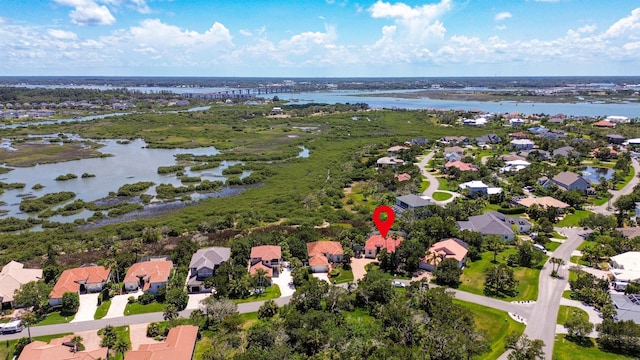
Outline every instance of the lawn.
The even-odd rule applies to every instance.
[[[152,302],[152,303],[145,305],[138,303],[128,303],[125,308],[124,313],[125,316],[132,315],[142,314],[146,313],[163,312],[166,304],[156,302]]]
[[[457,189],[458,188],[451,184],[450,183],[448,179],[444,177],[439,177],[441,178],[438,178],[439,183],[438,190],[456,191]]]
[[[485,331],[489,339],[489,344],[491,348],[491,352],[484,354],[475,359],[496,359],[505,351],[505,345],[504,341],[506,336],[512,332],[520,334],[524,331],[525,325],[517,322],[511,319],[506,312],[475,304],[454,299],[453,302],[459,304],[470,310],[473,314],[475,323],[478,329]]]
[[[247,329],[255,323],[258,319],[258,313],[256,312],[251,312],[249,313],[244,313],[240,314],[240,318],[243,322],[243,329]]]
[[[491,261],[493,260],[493,252],[483,252],[482,259],[474,262],[468,262],[461,277],[461,285],[458,289],[480,295],[484,295],[484,282],[486,270],[490,267],[494,265]],[[515,297],[506,297],[503,299],[507,301],[522,300],[536,300],[538,295],[538,286],[540,269],[535,269],[518,267],[514,269],[515,279],[519,282],[517,287],[518,293]],[[496,261],[505,263],[508,256],[517,252],[517,248],[509,248],[499,253]],[[544,261],[548,258],[545,256]]]
[[[106,300],[108,301],[103,301],[101,305],[98,306],[94,315],[94,319],[102,319],[107,314],[111,304],[111,300]]]
[[[423,179],[421,182],[420,187],[419,193],[422,193],[429,187],[430,183],[428,180],[423,180],[426,179],[424,176]]]
[[[351,282],[355,279],[354,278],[352,270],[346,270],[342,268],[336,268],[340,270],[338,276],[332,277],[330,278],[333,283],[337,284],[342,283]]]
[[[570,214],[568,215],[563,219],[556,224],[557,227],[568,227],[579,226],[579,224],[580,220],[589,216],[592,212],[585,210],[576,210],[574,214]]]
[[[605,352],[599,349],[595,340],[590,338],[589,338],[586,346],[583,346],[560,334],[558,334],[554,345],[553,358],[555,360],[569,360],[578,359],[577,354],[579,354],[579,359],[584,360],[613,360],[632,359],[634,358],[622,355]]]
[[[616,185],[616,190],[619,190],[626,186],[629,181],[634,178],[635,174],[635,169],[632,167],[630,167],[630,173],[626,176],[624,178],[623,182],[619,184]]]
[[[440,201],[444,201],[449,199],[453,196],[451,194],[443,192],[437,191],[433,193],[433,200]]]
[[[34,326],[52,325],[55,324],[63,324],[72,321],[75,315],[71,316],[64,316],[60,315],[60,312],[55,312],[48,314],[43,320],[33,325]]]
[[[567,238],[567,237],[555,231],[552,233],[552,237],[557,239],[566,240]]]
[[[564,292],[563,290],[562,297],[567,299],[571,299],[571,290],[565,290]]]
[[[593,205],[598,206],[605,204],[611,197],[604,197],[602,198],[593,198],[591,201]]]
[[[261,301],[278,298],[282,295],[280,291],[279,286],[274,284],[268,287],[260,294],[255,294],[244,299],[234,299],[233,302],[237,304],[257,301]]]
[[[573,307],[564,305],[560,305],[560,306],[557,319],[557,324],[564,325],[565,323],[572,311],[578,311],[584,319],[589,320],[588,314],[583,310],[576,307]]]
[[[555,251],[561,244],[561,243],[553,241],[549,241],[544,245],[545,247],[548,251]]]
[[[10,359],[14,357],[10,357],[9,354],[13,354],[15,350],[15,345],[18,340],[8,340],[5,342],[6,346],[0,346],[0,359]],[[41,336],[35,336],[31,338],[35,341],[36,340],[48,343],[50,340],[66,336],[72,333],[64,333],[60,334]]]

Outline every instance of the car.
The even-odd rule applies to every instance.
[[[397,280],[396,280],[392,281],[392,283],[393,286],[403,288],[407,286],[402,282]]]
[[[541,251],[545,254],[547,253],[547,249],[542,245],[539,244],[535,244],[533,245],[534,249]]]

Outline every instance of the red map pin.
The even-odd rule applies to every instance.
[[[382,237],[386,238],[388,232],[392,226],[394,222],[395,218],[395,214],[392,208],[388,206],[379,206],[374,210],[373,215],[373,220]],[[379,217],[383,213],[387,213],[387,219],[383,220]]]

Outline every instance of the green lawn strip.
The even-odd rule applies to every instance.
[[[438,190],[455,191],[458,189],[450,183],[448,179],[443,177],[438,177],[440,178],[437,178],[439,183]]]
[[[334,283],[337,284],[342,283],[351,282],[355,279],[354,278],[352,270],[339,269],[339,275],[334,277],[333,276],[329,279]]]
[[[576,210],[574,214],[570,214],[565,216],[565,218],[560,221],[555,225],[558,227],[566,227],[579,226],[579,224],[580,220],[589,216],[592,212],[585,210]]]
[[[571,290],[565,290],[564,292],[563,290],[562,297],[567,299],[571,299]]]
[[[623,355],[606,352],[599,349],[595,340],[590,338],[587,341],[587,345],[583,346],[573,341],[564,335],[558,334],[554,345],[553,358],[555,360],[572,360],[576,359],[587,360],[611,360],[634,359],[634,358]]]
[[[552,237],[557,239],[566,240],[567,238],[567,237],[555,231],[552,233]]]
[[[591,201],[593,205],[598,206],[605,204],[611,197],[604,197],[602,198],[593,198]]]
[[[166,305],[162,303],[152,302],[152,303],[144,305],[137,303],[128,303],[125,308],[124,313],[125,316],[132,315],[142,314],[146,313],[163,312]]]
[[[15,346],[18,340],[19,339],[14,339],[16,340],[11,340],[5,341],[5,346],[0,346],[0,359],[11,359],[14,357],[9,355],[11,354],[12,356],[15,350]],[[32,341],[41,341],[47,343],[53,339],[59,338],[73,334],[71,333],[64,333],[60,334],[40,336],[36,336],[32,337]]]
[[[440,201],[444,201],[449,199],[453,196],[451,194],[443,192],[438,191],[433,193],[433,200]]]
[[[424,179],[426,179],[424,176],[422,181],[421,180],[420,188],[419,192],[422,193],[430,186],[430,181]]]
[[[454,303],[459,304],[470,310],[473,313],[475,325],[481,330],[485,331],[489,339],[489,344],[491,351],[473,359],[496,359],[505,351],[505,345],[504,341],[506,336],[513,332],[520,334],[525,330],[525,325],[517,322],[510,318],[506,312],[472,303],[454,299]]]
[[[60,315],[60,312],[55,312],[48,314],[43,320],[33,325],[34,326],[41,326],[45,325],[62,324],[67,323],[73,320],[75,316],[76,315],[68,316],[64,316]]]
[[[589,316],[588,316],[587,312],[579,308],[570,306],[562,305],[560,305],[560,306],[557,319],[557,324],[563,325],[567,322],[566,321],[570,315],[573,311],[578,311],[584,319],[589,320]]]
[[[550,241],[544,245],[547,250],[550,251],[555,251],[561,244],[560,242]]]
[[[484,295],[483,288],[484,290],[485,274],[488,268],[494,265],[491,261],[493,260],[493,252],[486,252],[482,254],[482,259],[474,262],[468,262],[461,277],[461,283],[459,289],[465,291],[480,295]],[[538,293],[539,274],[541,270],[535,269],[518,267],[513,269],[515,278],[518,281],[518,294],[514,297],[501,298],[506,301],[525,300],[536,300]],[[517,252],[517,248],[509,248],[499,253],[496,261],[505,263],[508,256]]]
[[[502,207],[498,204],[487,204],[482,211],[484,213],[491,211],[497,211]]]
[[[411,280],[411,277],[408,276],[396,275],[380,270],[379,264],[375,263],[371,263],[364,266],[367,271],[367,272],[378,271],[382,272],[384,276],[388,278],[389,280],[396,279]]]
[[[620,190],[621,189],[629,183],[629,181],[635,177],[635,169],[632,167],[630,167],[630,173],[626,176],[624,178],[623,182],[619,184],[616,185],[616,190]]]
[[[268,287],[260,294],[256,294],[244,299],[234,299],[233,302],[237,304],[257,301],[261,301],[278,298],[282,295],[280,291],[279,286],[274,284]]]
[[[94,315],[94,319],[102,319],[107,314],[111,304],[111,300],[106,300],[108,301],[103,301],[101,305],[98,306]]]

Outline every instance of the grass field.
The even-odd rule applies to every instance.
[[[571,290],[567,290],[563,291],[562,297],[567,299],[571,299]]]
[[[56,312],[48,314],[42,321],[41,321],[36,324],[32,325],[35,326],[41,326],[45,325],[62,324],[67,323],[73,320],[74,316],[64,316],[60,315],[60,312]]]
[[[549,241],[544,245],[545,247],[548,251],[555,251],[561,244],[561,243],[553,241]]]
[[[557,319],[557,324],[563,325],[567,322],[566,321],[570,315],[573,311],[578,311],[583,318],[587,320],[589,320],[588,314],[583,310],[576,307],[573,307],[564,305],[560,305],[560,306]]]
[[[566,216],[565,217],[565,218],[558,222],[555,226],[560,227],[566,227],[579,226],[579,221],[584,218],[588,217],[592,212],[585,210],[576,210],[574,214],[570,214]]]
[[[282,295],[280,291],[279,286],[274,284],[268,287],[260,294],[256,294],[249,297],[245,299],[234,299],[233,302],[237,304],[257,301],[261,301],[278,298]]]
[[[553,358],[555,360],[572,360],[576,359],[587,360],[614,360],[635,359],[633,358],[622,355],[605,352],[599,349],[595,340],[590,338],[587,341],[586,346],[577,343],[568,338],[564,335],[558,334],[554,345]]]
[[[111,304],[111,300],[109,300],[102,302],[101,306],[98,306],[94,315],[94,319],[102,319],[107,314]]]
[[[335,277],[331,277],[331,281],[337,284],[342,283],[350,282],[354,280],[354,278],[352,270],[350,270],[340,269],[340,271],[339,275]]]
[[[438,191],[433,193],[433,200],[440,201],[444,201],[449,199],[453,196],[451,194],[443,192]]]
[[[163,312],[166,304],[154,302],[149,304],[144,305],[137,303],[132,304],[128,303],[125,308],[124,313],[125,316],[132,315],[157,312]]]
[[[469,263],[463,271],[461,278],[460,290],[467,291],[475,294],[484,295],[484,282],[486,270],[495,264],[491,262],[493,259],[493,252],[484,252],[481,260]],[[513,269],[515,278],[519,283],[517,288],[518,294],[513,297],[506,297],[503,299],[507,301],[522,300],[536,300],[538,293],[539,274],[541,270],[535,269],[518,267]],[[506,259],[509,255],[517,252],[516,248],[509,248],[499,253],[497,257],[498,262],[506,263]]]
[[[481,330],[485,331],[490,341],[491,352],[485,354],[474,359],[495,359],[504,352],[505,348],[504,340],[509,333],[514,332],[521,334],[525,330],[525,325],[517,322],[511,319],[506,312],[501,311],[476,304],[453,299],[454,303],[460,304],[472,312],[476,326]]]

